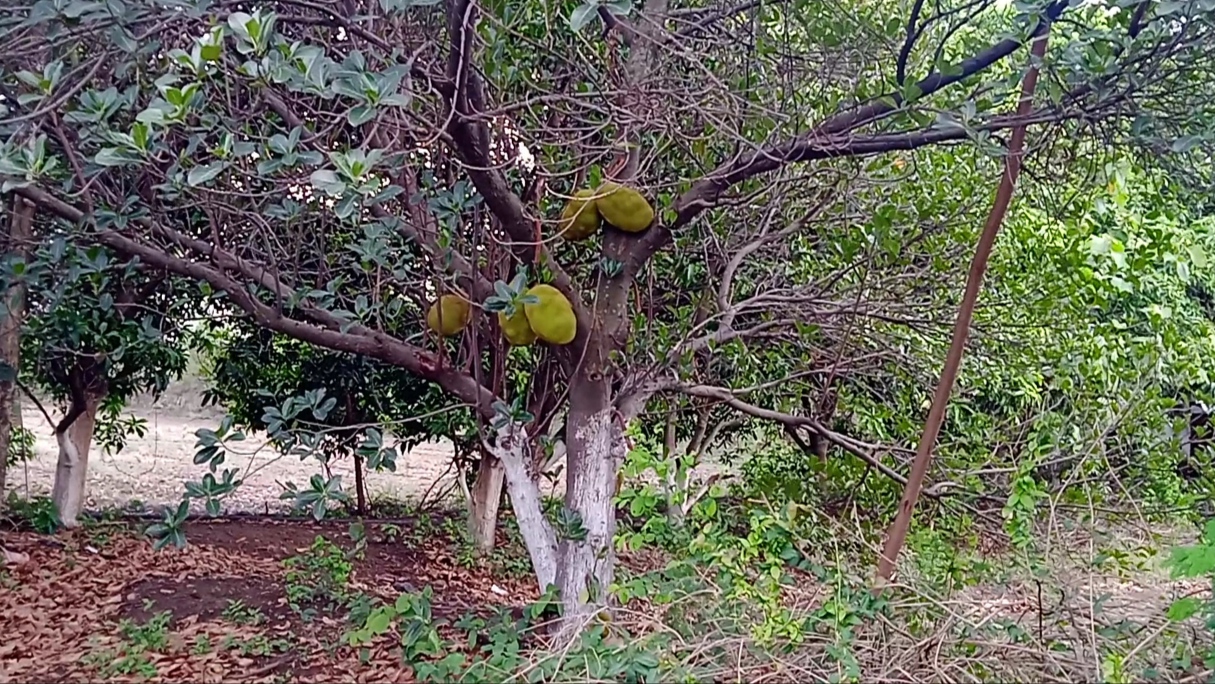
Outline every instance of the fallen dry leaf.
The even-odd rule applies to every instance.
[[[31,557],[27,554],[19,551],[14,551],[4,548],[3,553],[6,566],[7,565],[19,566],[29,562]]]

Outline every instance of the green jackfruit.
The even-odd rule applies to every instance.
[[[515,314],[509,317],[504,313],[498,312],[498,321],[505,337],[512,346],[526,346],[532,344],[537,338],[536,333],[532,330],[525,313],[522,309],[517,309]]]
[[[595,202],[600,216],[611,225],[622,231],[634,233],[643,231],[649,227],[654,220],[655,215],[652,207],[642,194],[635,189],[612,182],[606,182],[595,192],[598,196]]]
[[[429,328],[443,336],[453,336],[462,331],[470,323],[472,313],[471,304],[462,296],[454,294],[440,296],[439,301],[432,305],[427,314],[427,323]],[[440,310],[442,319],[440,322]]]
[[[527,293],[539,299],[537,303],[524,305],[526,318],[535,334],[540,339],[551,344],[566,345],[574,339],[577,329],[577,320],[571,304],[560,291],[551,285],[541,284],[531,288]]]
[[[586,239],[598,231],[601,223],[601,219],[593,199],[596,194],[594,190],[582,190],[575,193],[572,198],[563,209],[559,226],[560,235],[565,239],[571,241],[578,241]]]

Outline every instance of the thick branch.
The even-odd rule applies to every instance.
[[[63,417],[54,428],[54,434],[59,435],[65,433],[71,426],[87,409],[87,394],[81,375],[81,370],[77,367],[68,372],[69,405],[68,409]]]
[[[286,288],[267,269],[234,256],[208,243],[188,238],[165,227],[146,224],[147,228],[166,237],[200,257],[211,259],[215,266],[179,258],[112,230],[98,230],[91,235],[95,241],[119,252],[181,276],[203,281],[224,292],[242,309],[264,327],[322,347],[371,357],[406,369],[438,384],[455,397],[473,406],[484,416],[492,416],[495,396],[471,377],[440,363],[436,355],[361,325],[350,325],[332,313],[311,307],[301,309],[315,324],[286,317],[277,309],[263,303],[251,295],[243,284],[226,275],[223,271],[235,272],[273,292],[283,292]],[[81,210],[33,186],[25,186],[14,191],[43,209],[65,220],[75,223],[87,222],[87,218]]]
[[[852,154],[870,153],[851,147],[842,136],[895,110],[903,104],[904,99],[901,93],[891,93],[862,106],[836,114],[821,122],[807,134],[735,159],[721,166],[695,183],[676,201],[677,218],[669,228],[674,230],[687,224],[705,209],[711,206],[726,189],[747,179],[773,171],[786,165],[829,156],[838,156],[845,150],[854,150]],[[955,73],[948,75],[937,71],[915,83],[921,97],[926,97],[985,70],[1040,35],[1049,23],[1060,16],[1068,6],[1068,0],[1058,0],[1047,7],[1036,27],[1026,39],[1007,38],[962,62]],[[835,154],[824,154],[824,146],[837,148]]]
[[[797,142],[798,148],[782,163],[802,162],[836,158],[869,156],[899,151],[908,151],[939,144],[959,142],[968,139],[968,131],[960,126],[937,126],[919,131],[888,133],[865,136],[842,135],[820,140],[803,139]],[[728,186],[724,186],[702,204],[688,204],[684,201],[702,184],[708,182],[708,176],[695,184],[677,203],[679,211],[674,222],[669,226],[655,225],[638,239],[626,262],[627,266],[635,272],[648,258],[668,244],[673,238],[672,232],[687,225],[703,210],[713,205]],[[1044,108],[1026,116],[1009,115],[994,117],[986,123],[972,128],[976,132],[995,132],[1030,124],[1056,123],[1085,115],[1081,113],[1053,108]],[[1081,95],[1089,89],[1083,86],[1072,94]],[[1106,103],[1112,106],[1115,102],[1111,100]]]
[[[451,0],[448,4],[448,29],[451,45],[446,75],[455,86],[449,96],[446,131],[471,180],[512,241],[511,248],[517,258],[525,264],[536,260],[542,262],[554,276],[553,285],[563,292],[574,306],[579,328],[578,337],[584,340],[591,324],[580,297],[570,278],[542,245],[538,218],[529,218],[521,199],[510,187],[505,177],[492,160],[493,141],[489,126],[479,114],[487,109],[483,83],[472,63],[476,20],[475,5],[469,0]],[[576,341],[574,346],[581,347],[581,343]]]

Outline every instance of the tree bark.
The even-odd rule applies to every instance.
[[[492,552],[495,545],[496,524],[503,490],[505,470],[500,460],[487,453],[483,453],[479,463],[474,483],[470,491],[469,514],[469,529],[475,552],[480,556],[485,556]]]
[[[581,525],[581,530],[561,530],[563,538],[558,539],[558,585],[564,610],[563,632],[570,633],[580,630],[590,616],[608,605],[610,587],[614,579],[615,554],[613,542],[616,529],[616,518],[613,502],[615,477],[624,455],[623,434],[616,420],[608,382],[577,376],[570,389],[570,408],[566,425],[567,459],[567,487],[565,501],[566,512],[575,514]]]
[[[72,528],[79,526],[78,518],[83,509],[87,485],[87,466],[90,447],[96,422],[96,413],[105,394],[90,393],[84,395],[82,404],[75,401],[68,414],[55,430],[55,436],[59,451],[56,476],[52,492],[52,499],[63,527]]]
[[[355,454],[353,463],[356,494],[356,507],[357,515],[364,516],[368,514],[366,490],[364,478],[364,460],[362,456]]]
[[[1021,166],[1026,125],[1022,123],[1014,128],[1005,158],[1005,166],[992,207],[972,259],[947,356],[937,385],[895,519],[891,523],[878,563],[873,591],[878,594],[891,579],[899,554],[908,534],[913,514],[935,447],[965,350],[974,308],[979,295],[990,255],[1014,193]],[[1032,59],[1022,82],[1021,98],[1017,110],[1018,117],[1027,117],[1032,109],[1040,62],[1046,52],[1049,24],[1044,23],[1031,48]]]
[[[541,594],[556,584],[558,562],[554,531],[543,513],[541,494],[532,462],[526,430],[521,426],[508,424],[498,430],[495,443],[487,449],[501,461],[505,474],[505,481],[513,510],[532,564]]]
[[[7,466],[14,428],[20,425],[20,416],[14,421],[15,396],[17,391],[16,378],[20,363],[20,333],[25,311],[25,286],[23,280],[11,284],[4,296],[5,313],[0,320],[0,362],[12,368],[12,377],[0,378],[0,508],[5,504],[7,487]],[[8,254],[25,260],[32,237],[32,227],[35,205],[19,197],[14,197],[10,227],[6,245]]]

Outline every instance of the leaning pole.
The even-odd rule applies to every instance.
[[[890,527],[878,565],[874,589],[878,592],[890,581],[898,556],[908,534],[916,503],[921,491],[965,349],[974,310],[992,249],[1010,203],[1021,167],[1027,118],[1030,113],[1041,62],[1045,55],[1050,25],[1044,21],[1032,45],[1030,65],[1024,77],[1016,115],[1022,121],[1014,126],[1004,164],[1004,169],[991,210],[972,259],[961,304],[957,316],[948,353],[933,398],[896,516]]]

